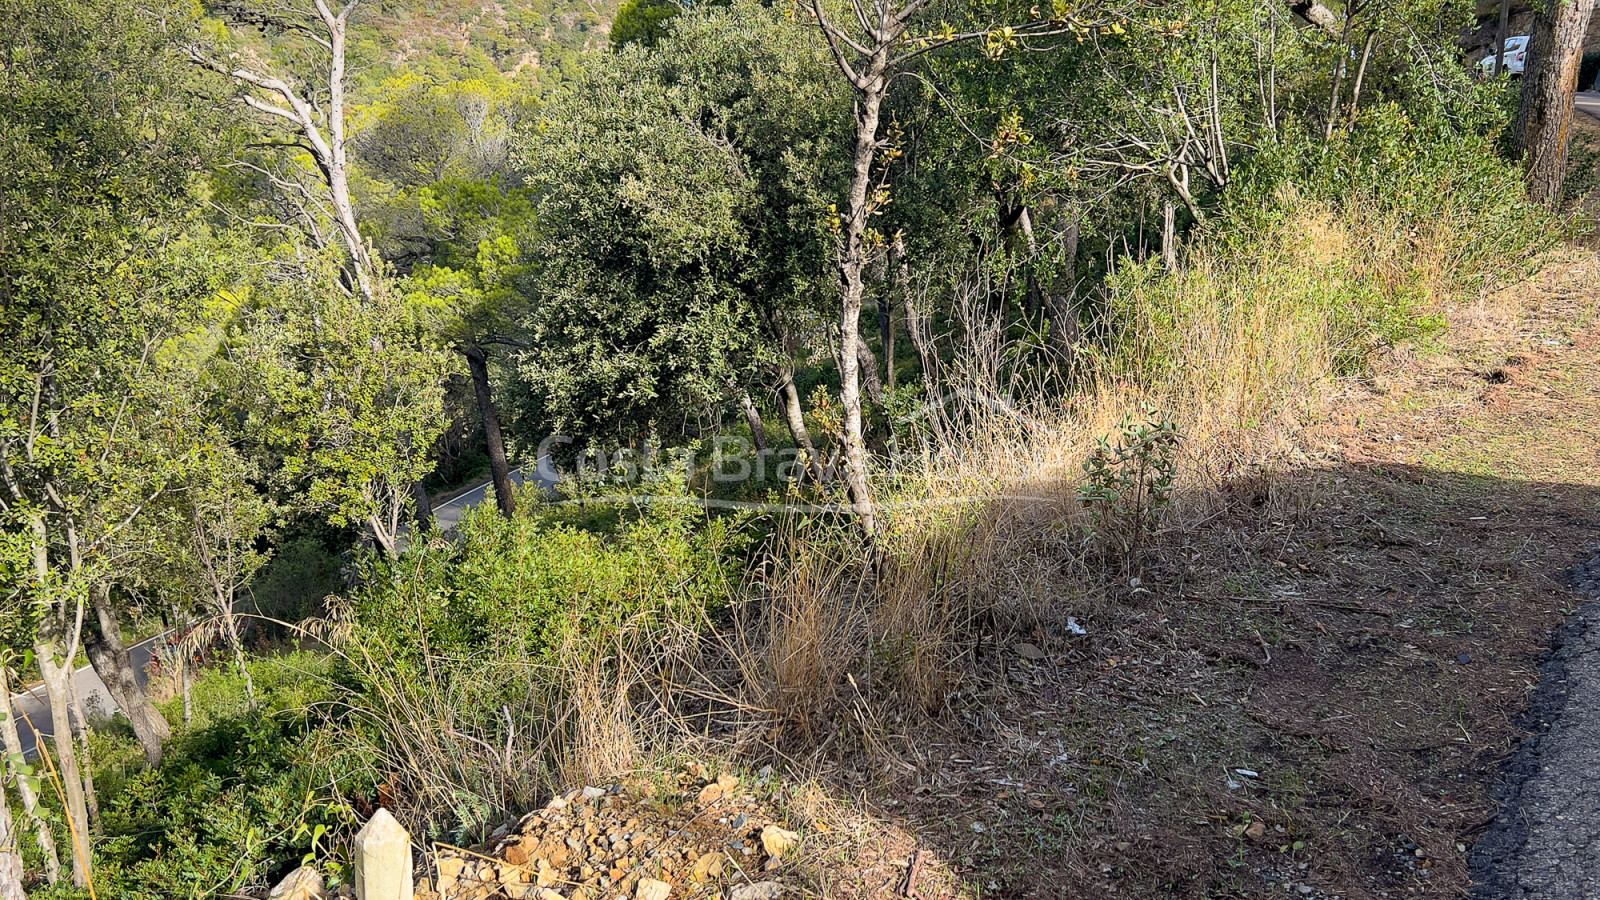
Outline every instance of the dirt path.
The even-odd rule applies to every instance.
[[[1571,253],[1513,289],[1449,311],[1450,328],[1428,345],[1395,355],[1372,379],[1348,387],[1293,455],[1259,476],[1237,475],[1192,504],[1193,522],[1166,535],[1158,558],[1137,581],[1090,576],[1057,601],[1087,627],[1088,635],[1050,630],[984,647],[985,669],[964,686],[944,723],[899,736],[900,761],[837,771],[830,778],[918,842],[967,894],[988,897],[1460,897],[1473,885],[1470,851],[1497,819],[1496,785],[1503,765],[1517,749],[1550,638],[1580,603],[1564,574],[1600,544],[1600,265],[1592,254]]]

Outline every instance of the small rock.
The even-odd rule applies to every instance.
[[[1265,825],[1261,820],[1255,820],[1244,830],[1244,836],[1253,841],[1259,841],[1265,834]]]
[[[1472,659],[1470,655],[1466,653],[1461,653],[1456,658],[1456,662],[1461,665],[1466,665],[1471,663]]]
[[[1311,886],[1306,884],[1301,884],[1296,887],[1297,892],[1303,895],[1309,895],[1313,893],[1315,889]]]
[[[1031,643],[1020,643],[1014,648],[1018,655],[1025,659],[1038,661],[1046,657],[1045,652],[1037,646]]]
[[[762,844],[768,855],[776,859],[780,859],[800,843],[800,835],[795,832],[786,830],[776,825],[768,825],[762,830],[761,837]]]
[[[553,797],[545,807],[546,810],[557,811],[568,807],[568,801],[563,797],[558,795]]]
[[[784,887],[776,882],[768,881],[734,887],[728,894],[728,900],[775,900],[784,894]]]
[[[548,889],[541,889],[536,896],[536,900],[568,900],[563,895],[556,891]]]
[[[694,881],[701,882],[720,877],[724,869],[726,858],[725,854],[714,852],[709,852],[700,856],[694,864],[692,877]]]
[[[585,786],[582,790],[581,795],[584,800],[589,801],[596,800],[604,796],[606,792],[602,788],[591,786]]]
[[[530,857],[529,851],[518,841],[507,845],[505,849],[504,855],[507,862],[514,866],[520,866],[524,865],[529,861]]]
[[[325,896],[325,884],[322,876],[309,866],[303,866],[294,870],[272,889],[268,896],[272,900],[322,900]]]
[[[639,881],[634,900],[667,900],[671,891],[671,887],[668,883],[652,879],[644,878]]]
[[[438,889],[441,894],[448,894],[458,881],[465,867],[465,861],[458,857],[442,856],[437,860],[438,878]]]
[[[739,783],[737,776],[729,775],[723,775],[716,782],[706,785],[699,794],[698,801],[701,806],[708,806],[721,800],[733,791]]]

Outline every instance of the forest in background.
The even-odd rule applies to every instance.
[[[53,702],[54,752],[30,764],[7,718],[6,809],[38,896],[222,896],[263,887],[306,859],[340,872],[349,836],[376,803],[417,833],[470,844],[564,788],[646,768],[690,737],[746,756],[876,741],[859,710],[938,718],[986,635],[1058,627],[1086,585],[1139,578],[1165,522],[1197,487],[1273,471],[1330,388],[1391,348],[1436,334],[1444,305],[1514,281],[1571,229],[1565,187],[1573,78],[1592,1],[1566,0],[1542,14],[1527,78],[1478,78],[1458,44],[1475,20],[1470,5],[1442,0],[1326,5],[1271,0],[718,3],[531,6],[503,4],[5,2],[0,175],[0,584],[0,684],[43,683]],[[435,501],[488,476],[495,496],[447,535],[429,520]],[[125,715],[88,728],[70,672],[92,663]],[[174,627],[183,638],[147,687],[131,668],[128,644]],[[559,469],[555,488],[513,484],[515,467]]]

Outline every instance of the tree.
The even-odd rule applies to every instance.
[[[511,351],[514,380],[527,400],[517,411],[518,430],[553,429],[633,443],[678,423],[717,416],[736,404],[755,430],[760,411],[743,399],[777,392],[800,446],[809,442],[797,393],[780,391],[802,334],[816,334],[826,255],[828,205],[846,169],[838,138],[849,100],[817,35],[788,21],[782,11],[751,2],[681,14],[653,50],[631,45],[597,62],[571,93],[548,108],[538,130],[526,129],[514,143],[513,160],[540,198],[537,264],[525,281],[530,299],[516,337],[528,346]]]
[[[1532,36],[1516,123],[1517,145],[1524,154],[1530,198],[1553,206],[1561,197],[1572,131],[1573,109],[1585,38],[1596,0],[1551,0],[1539,7]]]
[[[879,156],[886,150],[899,154],[880,132],[881,114],[894,83],[913,61],[933,50],[981,38],[990,57],[999,59],[1024,35],[1048,35],[1082,27],[1079,13],[1052,13],[1052,18],[1041,18],[1040,7],[1033,7],[1024,26],[997,25],[959,33],[947,23],[939,33],[925,36],[910,33],[929,0],[850,0],[851,26],[841,26],[822,0],[809,0],[809,11],[826,39],[841,74],[856,96],[849,186],[834,225],[836,239],[833,266],[838,278],[838,362],[844,450],[844,478],[856,522],[869,543],[877,538],[880,522],[871,489],[862,405],[862,338],[860,324],[868,267],[884,260],[892,240],[872,225],[873,218],[882,215],[891,201],[891,179]]]
[[[21,842],[10,808],[10,802],[4,790],[0,790],[0,900],[26,900],[23,888],[23,863],[20,851]],[[5,779],[0,779],[1,786]]]
[[[222,629],[233,651],[236,666],[244,681],[247,700],[253,709],[256,702],[255,686],[244,656],[236,609],[238,596],[269,558],[269,553],[258,548],[261,536],[276,514],[275,504],[252,485],[263,480],[247,460],[230,446],[220,433],[208,442],[191,469],[180,498],[180,517],[186,517],[186,555],[191,576],[212,615],[221,620]]]
[[[383,84],[383,99],[364,112],[368,122],[354,138],[359,211],[381,254],[408,278],[401,284],[410,302],[430,304],[440,338],[466,361],[488,454],[497,504],[506,516],[515,510],[515,494],[490,373],[491,349],[508,345],[510,323],[527,299],[515,283],[527,269],[523,261],[532,253],[534,215],[530,194],[511,175],[506,157],[510,133],[529,114],[529,97],[515,82],[474,80],[437,84],[407,76]]]
[[[533,296],[517,335],[528,347],[513,352],[516,375],[530,402],[519,413],[529,432],[546,423],[570,434],[635,442],[647,439],[658,424],[695,416],[727,399],[728,384],[740,383],[754,353],[756,322],[741,285],[753,272],[749,222],[756,204],[752,180],[731,143],[696,120],[700,107],[692,86],[661,84],[638,48],[631,48],[592,70],[549,114],[548,125],[518,144],[517,160],[541,198],[539,264],[527,284]]]
[[[335,225],[348,260],[344,272],[362,297],[372,301],[377,291],[379,273],[357,224],[351,193],[346,131],[346,41],[349,19],[359,0],[351,0],[336,12],[325,0],[313,0],[314,15],[282,17],[245,8],[231,10],[241,23],[300,36],[321,54],[314,54],[306,68],[313,68],[320,60],[326,74],[314,81],[305,73],[282,75],[243,62],[243,54],[235,50],[222,59],[217,48],[192,42],[185,50],[193,63],[228,77],[240,87],[238,102],[262,116],[264,121],[287,129],[298,139],[287,146],[309,152],[325,190],[319,199],[300,180],[286,180],[261,169],[290,199],[304,199],[302,221],[308,224],[311,235],[321,244],[321,231],[314,223],[324,215],[322,204]]]
[[[80,645],[87,605],[117,569],[120,536],[171,484],[186,452],[183,435],[168,429],[171,400],[161,350],[168,340],[188,329],[201,298],[211,291],[210,257],[186,237],[194,174],[212,154],[211,129],[183,95],[183,72],[170,64],[170,34],[185,18],[148,16],[121,5],[52,0],[2,11],[10,27],[4,80],[0,82],[0,148],[8,162],[0,174],[0,523],[9,600],[36,624],[31,641],[49,699],[73,842],[73,878],[80,885],[91,879],[84,773],[72,744],[73,658]]]
[[[412,486],[434,468],[429,451],[444,427],[442,382],[448,367],[445,355],[426,340],[423,319],[390,290],[381,290],[369,300],[339,290],[326,265],[301,268],[282,284],[259,285],[224,344],[226,379],[248,410],[250,436],[282,459],[276,478],[290,506],[323,514],[336,526],[360,525],[383,553],[393,558],[402,550],[401,533],[413,501]]]
[[[5,783],[9,781],[14,787],[24,813],[33,830],[36,846],[44,862],[46,878],[49,883],[56,884],[60,879],[60,859],[55,839],[40,802],[38,791],[39,780],[25,761],[24,752],[14,712],[9,699],[12,695],[11,665],[13,657],[10,647],[0,648],[0,697],[8,698],[0,709],[0,742],[3,746],[5,756],[0,768],[0,793],[4,792]],[[21,626],[23,617],[14,615],[10,618],[13,626]],[[5,635],[8,645],[16,636],[12,635]]]
[[[682,12],[681,8],[671,0],[626,0],[619,9],[611,26],[610,37],[613,47],[619,49],[634,43],[653,48],[667,33],[670,21]]]

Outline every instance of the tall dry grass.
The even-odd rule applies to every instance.
[[[1058,630],[1067,616],[1089,613],[1109,572],[1099,567],[1085,513],[1076,499],[1086,457],[1129,411],[1152,406],[1175,417],[1182,431],[1176,500],[1158,525],[1179,530],[1212,515],[1225,495],[1218,486],[1245,477],[1274,508],[1305,511],[1308,498],[1274,490],[1273,472],[1288,464],[1342,377],[1358,375],[1369,356],[1400,342],[1428,336],[1445,303],[1485,284],[1484,266],[1496,263],[1461,220],[1470,213],[1465,200],[1428,223],[1359,200],[1336,207],[1283,194],[1281,218],[1248,238],[1202,239],[1190,248],[1177,272],[1130,262],[1108,280],[1076,362],[1076,387],[1066,395],[1033,389],[1012,336],[981,299],[988,286],[970,286],[947,301],[961,324],[926,385],[941,401],[920,414],[921,448],[877,476],[886,534],[868,559],[837,530],[818,527],[780,532],[751,601],[762,606],[746,645],[745,678],[781,726],[778,733],[832,739],[843,721],[869,736],[882,712],[933,714],[959,685],[988,637]]]

